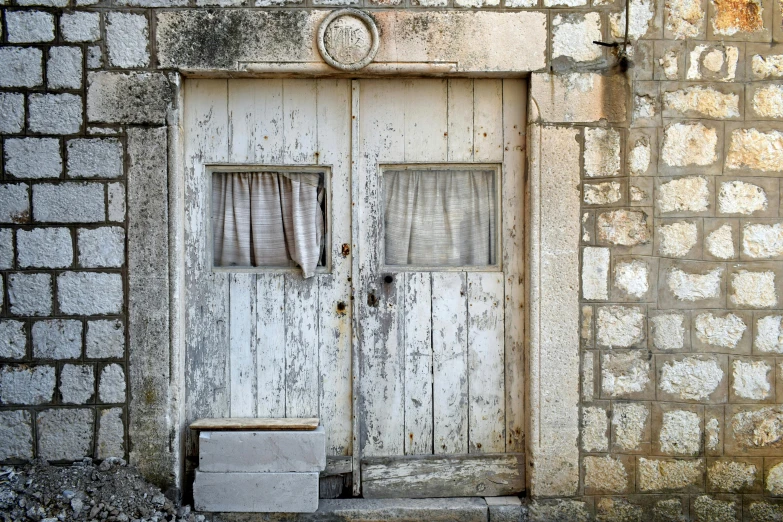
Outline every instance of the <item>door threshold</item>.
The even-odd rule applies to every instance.
[[[400,522],[426,521],[431,522],[488,522],[522,520],[526,509],[518,497],[495,497],[488,501],[480,497],[475,498],[381,499],[320,499],[318,510],[314,513],[303,514],[281,513],[216,513],[204,514],[208,522],[383,522],[387,521]]]

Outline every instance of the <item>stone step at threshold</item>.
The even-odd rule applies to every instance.
[[[493,498],[384,499],[342,499],[320,500],[318,509],[315,513],[303,514],[279,513],[204,513],[208,522],[398,522],[521,522],[527,519],[526,508],[517,497],[497,497]]]

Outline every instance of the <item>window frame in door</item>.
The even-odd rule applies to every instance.
[[[503,272],[502,195],[502,163],[478,163],[454,162],[428,163],[384,163],[378,165],[379,181],[379,204],[381,213],[380,236],[383,240],[379,242],[381,266],[379,271],[386,272]],[[392,265],[386,264],[385,242],[385,172],[390,170],[493,170],[495,174],[495,225],[495,255],[496,263],[491,265],[465,265],[443,266],[411,265]]]
[[[325,202],[324,222],[325,228],[324,239],[325,265],[316,266],[315,274],[332,274],[332,216],[331,165],[293,165],[212,163],[205,165],[204,170],[206,177],[206,220],[206,242],[208,262],[212,272],[233,273],[302,273],[302,268],[297,266],[261,266],[255,267],[223,266],[215,265],[214,259],[212,199],[213,189],[213,175],[223,173],[233,173],[267,171],[273,172],[308,173],[324,174]]]

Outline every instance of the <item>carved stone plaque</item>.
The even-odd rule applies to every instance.
[[[320,25],[318,37],[318,48],[324,60],[332,66],[338,69],[350,71],[358,70],[369,64],[374,58],[379,46],[378,33],[374,20],[367,14],[355,9],[342,9],[330,13]]]

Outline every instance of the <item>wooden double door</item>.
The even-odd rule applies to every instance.
[[[207,80],[195,79],[184,82],[185,218],[185,419],[209,417],[319,417],[327,432],[328,473],[351,473],[355,493],[366,497],[489,496],[515,493],[524,490],[524,163],[526,86],[523,80],[477,79],[251,79]],[[234,167],[323,167],[326,181],[326,263],[308,280],[297,269],[214,268],[211,258],[210,172]],[[423,169],[493,169],[497,188],[497,257],[487,266],[412,267],[387,265],[384,258],[384,169],[413,166]],[[192,463],[196,441],[188,441],[186,451]]]

